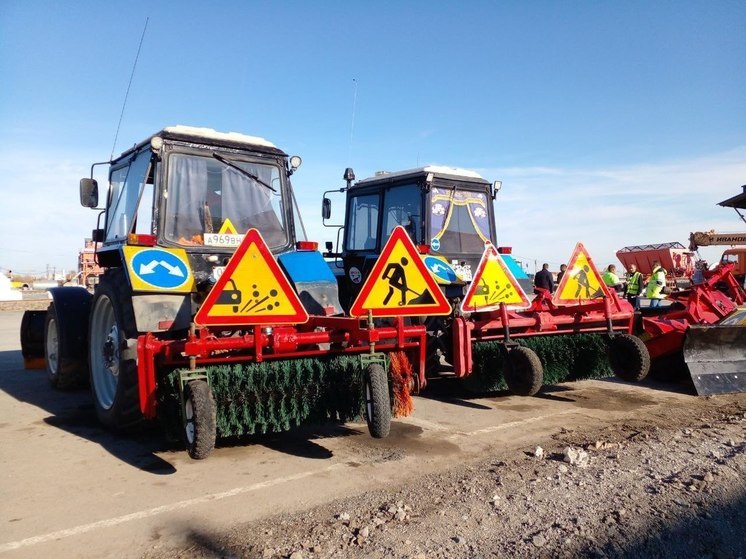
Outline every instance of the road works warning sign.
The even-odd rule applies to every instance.
[[[435,280],[426,267],[416,248],[403,227],[398,226],[394,230],[373,267],[350,310],[350,316],[365,317],[370,310],[374,317],[441,315],[450,314],[451,307]]]
[[[308,315],[295,292],[274,258],[257,229],[250,229],[236,251],[195,317],[195,323],[206,326],[221,325],[225,326],[236,325],[291,324],[305,323],[308,319]]]
[[[582,243],[578,242],[569,261],[567,270],[553,296],[553,303],[558,304],[576,304],[586,300],[600,299],[609,295],[601,276],[594,264],[592,259]]]
[[[490,311],[495,310],[503,303],[510,308],[525,308],[531,306],[527,296],[493,245],[488,244],[485,249],[472,282],[469,287],[461,306],[462,312]]]

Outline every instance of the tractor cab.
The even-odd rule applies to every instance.
[[[343,306],[347,308],[359,291],[372,266],[395,227],[400,225],[405,228],[413,242],[425,253],[435,258],[429,268],[443,280],[448,295],[459,296],[472,277],[487,242],[495,243],[495,223],[492,203],[501,183],[490,183],[473,171],[437,166],[429,166],[393,173],[378,173],[374,176],[354,183],[354,175],[349,168],[345,174],[348,186],[342,189],[346,194],[346,213],[336,253],[329,250],[327,256],[337,257],[334,264],[340,285],[340,297]],[[322,211],[325,225],[330,216],[331,201],[325,197]]]
[[[290,157],[265,139],[234,133],[220,133],[210,129],[181,126],[164,128],[110,162],[108,191],[94,237],[98,243],[97,258],[103,267],[121,266],[122,247],[126,245],[153,246],[185,249],[195,273],[211,273],[213,268],[223,266],[250,227],[258,229],[274,254],[290,251],[295,245],[297,234],[295,224],[300,222],[293,199],[289,177],[300,164],[300,157]],[[94,209],[99,204],[98,187],[95,179],[81,179],[81,204]]]

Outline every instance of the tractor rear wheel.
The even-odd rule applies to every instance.
[[[612,337],[609,343],[608,352],[609,359],[612,370],[615,375],[624,380],[630,382],[638,382],[646,377],[650,369],[650,356],[644,343],[638,338],[628,334],[619,334]]]
[[[532,350],[526,347],[518,346],[508,351],[504,375],[506,383],[510,392],[516,395],[523,396],[533,396],[540,390],[543,384],[543,367],[541,361],[536,353]]]
[[[366,419],[370,435],[375,438],[385,438],[390,433],[391,413],[391,404],[389,390],[388,376],[385,370],[381,365],[375,364],[370,364],[366,370],[365,377]]]
[[[89,327],[89,361],[91,386],[96,412],[101,423],[107,427],[117,430],[127,430],[138,426],[144,419],[140,411],[136,356],[136,343],[137,333],[128,284],[122,270],[116,270],[102,276],[94,296]]]
[[[66,334],[60,327],[54,303],[51,303],[46,313],[44,333],[44,347],[46,363],[47,377],[52,387],[59,389],[66,389],[81,384],[81,363],[76,359],[72,359],[68,354]]]
[[[212,393],[206,381],[202,380],[192,380],[185,385],[184,392],[184,437],[187,450],[190,457],[198,460],[207,458],[214,448],[216,439],[216,407]]]

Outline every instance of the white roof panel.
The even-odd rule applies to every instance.
[[[274,144],[261,137],[251,136],[235,132],[218,132],[210,128],[186,126],[182,125],[176,125],[163,129],[167,132],[182,134],[209,139],[234,142],[257,146],[276,148]]]

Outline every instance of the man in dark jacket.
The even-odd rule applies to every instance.
[[[544,263],[541,270],[535,274],[534,283],[535,288],[534,292],[538,294],[539,292],[538,290],[539,288],[547,290],[550,293],[552,293],[554,289],[554,282],[552,274],[549,270],[549,265],[546,263]]]

